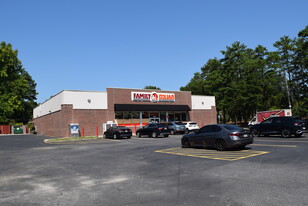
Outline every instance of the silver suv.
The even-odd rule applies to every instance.
[[[179,133],[184,134],[186,129],[185,125],[183,123],[179,122],[168,122],[167,125],[168,123],[168,128],[169,128],[172,135],[176,133]]]
[[[181,122],[185,125],[186,129],[185,132],[186,134],[193,131],[199,130],[199,127],[197,123],[192,121],[188,121],[186,122]]]

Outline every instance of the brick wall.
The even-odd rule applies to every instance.
[[[62,137],[68,137],[70,133],[69,132],[69,127],[70,123],[79,123],[80,132],[84,127],[84,136],[96,136],[96,127],[98,127],[98,134],[101,135],[103,134],[103,129],[102,124],[107,121],[106,115],[107,117],[107,110],[103,110],[99,109],[95,110],[91,109],[82,109],[73,110],[73,105],[61,105],[61,110],[57,112],[51,113],[47,115],[37,118],[33,120],[36,130],[39,134],[43,134],[47,136]]]
[[[73,110],[73,121],[75,121],[71,123],[79,123],[79,127],[81,132],[83,128],[84,130],[84,135],[87,136],[95,136],[96,134],[96,129],[98,126],[98,135],[101,136],[103,135],[103,123],[105,123],[111,120],[107,120],[107,110],[91,109],[83,109],[81,110]]]
[[[201,127],[205,125],[212,124],[216,124],[217,122],[217,116],[216,107],[214,107],[212,106],[211,110],[193,110],[189,112],[190,118],[193,121],[197,122],[200,128]]]

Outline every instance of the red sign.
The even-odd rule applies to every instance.
[[[132,101],[136,101],[151,102],[175,102],[175,94],[173,93],[165,93],[147,92],[131,92],[131,97]]]

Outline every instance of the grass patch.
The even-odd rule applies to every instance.
[[[71,141],[84,140],[88,140],[100,138],[102,137],[98,137],[90,136],[88,137],[68,137],[62,138],[50,139],[46,139],[45,142],[56,142]]]

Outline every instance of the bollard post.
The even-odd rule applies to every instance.
[[[85,133],[84,128],[82,128],[82,136],[83,138]]]
[[[96,128],[96,137],[98,137],[98,125]]]

